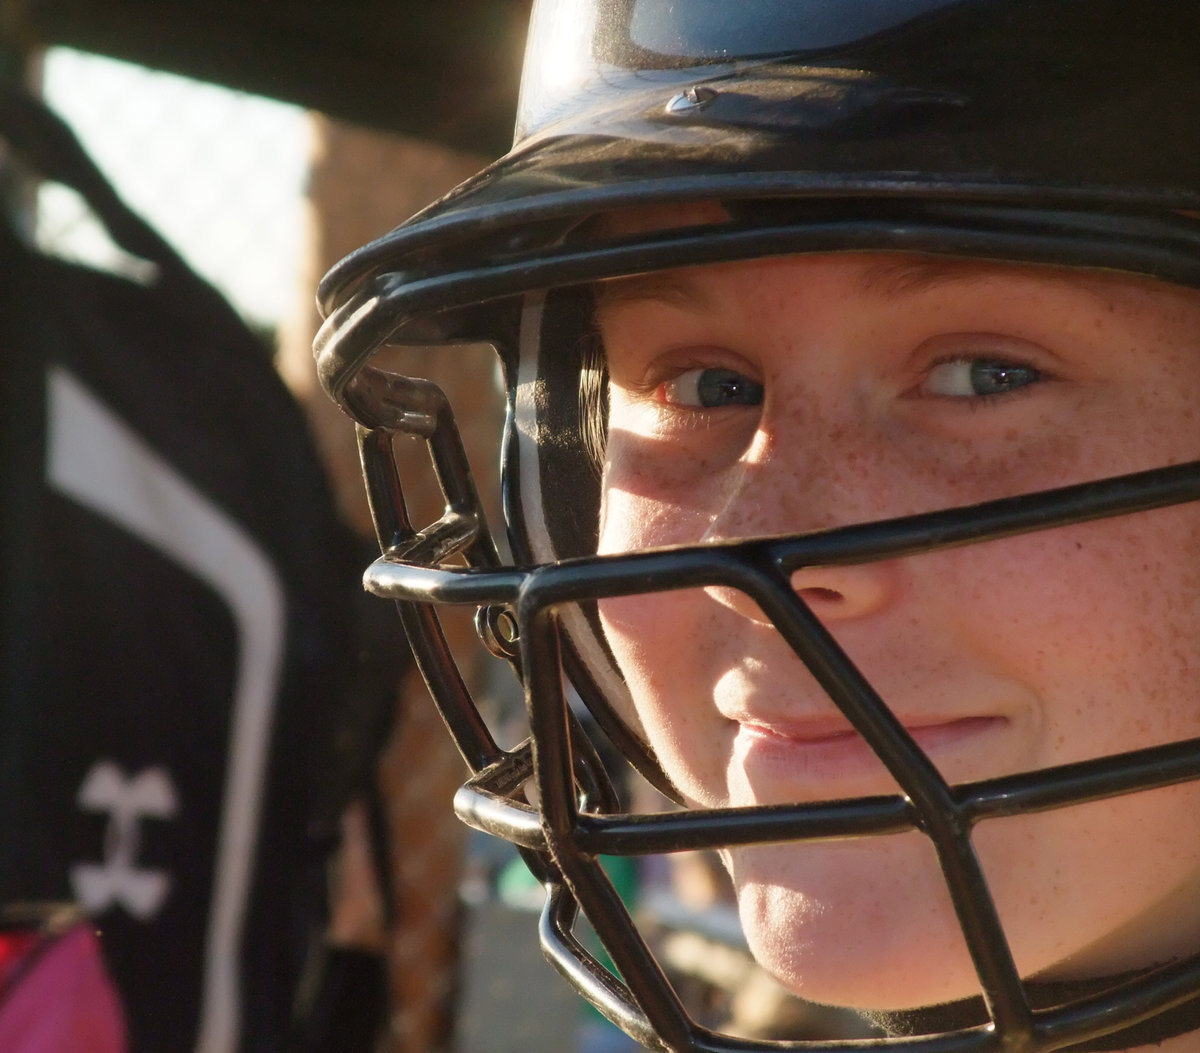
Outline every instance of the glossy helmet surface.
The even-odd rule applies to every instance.
[[[1064,806],[1200,776],[1196,741],[965,786],[948,786],[788,584],[795,568],[894,557],[1200,498],[1200,471],[1195,463],[977,506],[803,535],[615,556],[595,556],[600,482],[589,432],[602,391],[588,346],[590,281],[675,266],[776,254],[871,249],[1108,268],[1200,287],[1200,142],[1193,120],[1200,103],[1200,7],[1171,0],[675,0],[546,0],[535,6],[514,150],[433,206],[333,268],[319,291],[327,321],[317,341],[319,374],[330,395],[356,420],[383,555],[366,574],[370,590],[396,600],[434,696],[474,775],[455,803],[463,820],[516,842],[550,891],[541,929],[545,953],[597,1008],[646,1045],[667,1050],[779,1049],[710,1032],[688,1017],[596,860],[598,855],[633,855],[769,841],[874,836],[918,828],[933,842],[980,980],[984,1022],[902,1041],[904,1048],[927,1051],[1115,1048],[1167,1034],[1200,991],[1200,961],[1189,959],[1073,997],[1040,997],[1018,976],[969,837],[975,824],[993,817]],[[597,598],[719,583],[751,594],[903,788],[895,797],[774,807],[636,815],[626,812],[566,698],[563,673],[620,752],[668,797],[674,792],[638,732],[622,723],[624,688],[590,610]],[[436,386],[376,369],[371,358],[384,344],[457,346],[481,340],[495,345],[503,367],[509,416],[502,442],[505,512],[513,561],[502,563],[482,513],[449,406]],[[496,745],[441,637],[440,604],[478,606],[481,637],[512,664],[525,686],[533,743],[509,752]],[[605,239],[588,220],[618,207],[692,200],[720,200],[729,222]],[[448,507],[441,521],[420,529],[409,521],[390,443],[397,432],[426,438]],[[611,972],[586,950],[572,930],[581,907],[617,967]],[[527,804],[523,785],[533,777],[539,806]]]

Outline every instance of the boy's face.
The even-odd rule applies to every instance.
[[[609,283],[599,291],[597,315],[612,379],[600,551],[792,533],[935,510],[1200,458],[1200,293],[1101,273],[881,254],[838,254],[731,263]],[[1186,505],[911,558],[797,573],[792,582],[949,781],[983,779],[1200,735],[1200,509]],[[679,790],[699,806],[745,806],[896,792],[895,783],[751,601],[733,592],[714,588],[603,601],[601,617],[647,735]],[[979,826],[975,840],[1022,973],[1064,978],[1111,974],[1200,948],[1200,787],[1184,786]],[[862,842],[726,850],[751,948],[789,987],[815,1000],[877,1008],[927,1004],[977,993],[975,978],[928,841],[915,833]]]

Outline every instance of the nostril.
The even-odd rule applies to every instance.
[[[805,587],[799,590],[801,596],[807,600],[822,603],[833,603],[842,601],[844,597],[839,591],[833,589],[822,587]]]
[[[820,619],[837,620],[859,618],[882,609],[898,598],[901,590],[897,561],[878,561],[873,563],[848,566],[822,566],[806,567],[792,573],[790,584],[794,591]]]

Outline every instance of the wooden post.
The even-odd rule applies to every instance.
[[[458,951],[458,885],[466,830],[451,814],[451,797],[467,773],[417,677],[398,687],[395,729],[378,771],[386,808],[395,896],[391,931],[378,932],[378,914],[361,888],[337,906],[342,936],[357,933],[361,943],[386,942],[390,964],[393,1010],[391,1034],[386,1048],[394,1053],[434,1053],[448,1048]],[[364,537],[374,536],[362,487],[352,424],[326,397],[315,380],[311,343],[319,322],[312,295],[320,276],[343,255],[380,235],[482,166],[484,160],[433,145],[381,134],[314,116],[311,179],[308,203],[309,240],[298,310],[281,330],[279,370],[309,412],[315,437],[328,465],[337,503],[347,521]],[[494,493],[497,441],[501,424],[501,399],[493,383],[490,348],[448,354],[416,350],[405,360],[404,369],[437,381],[447,393],[458,417],[482,494]],[[463,620],[446,624],[451,643],[459,653],[475,653],[473,630],[465,611]],[[414,518],[442,503],[427,473],[429,491],[413,493]],[[415,441],[398,451],[421,471],[428,460],[423,444]],[[346,887],[356,887],[351,873]]]

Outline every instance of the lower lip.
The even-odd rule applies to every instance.
[[[740,724],[735,739],[735,756],[753,783],[761,776],[787,784],[821,782],[819,797],[829,797],[863,793],[894,792],[895,786],[879,757],[861,736],[853,732],[841,732],[819,737],[812,737],[754,724]],[[1008,723],[1000,717],[976,717],[904,729],[936,766],[938,755],[970,747],[982,737]],[[887,784],[851,790],[833,784],[868,779],[878,782],[880,776],[887,778]]]

